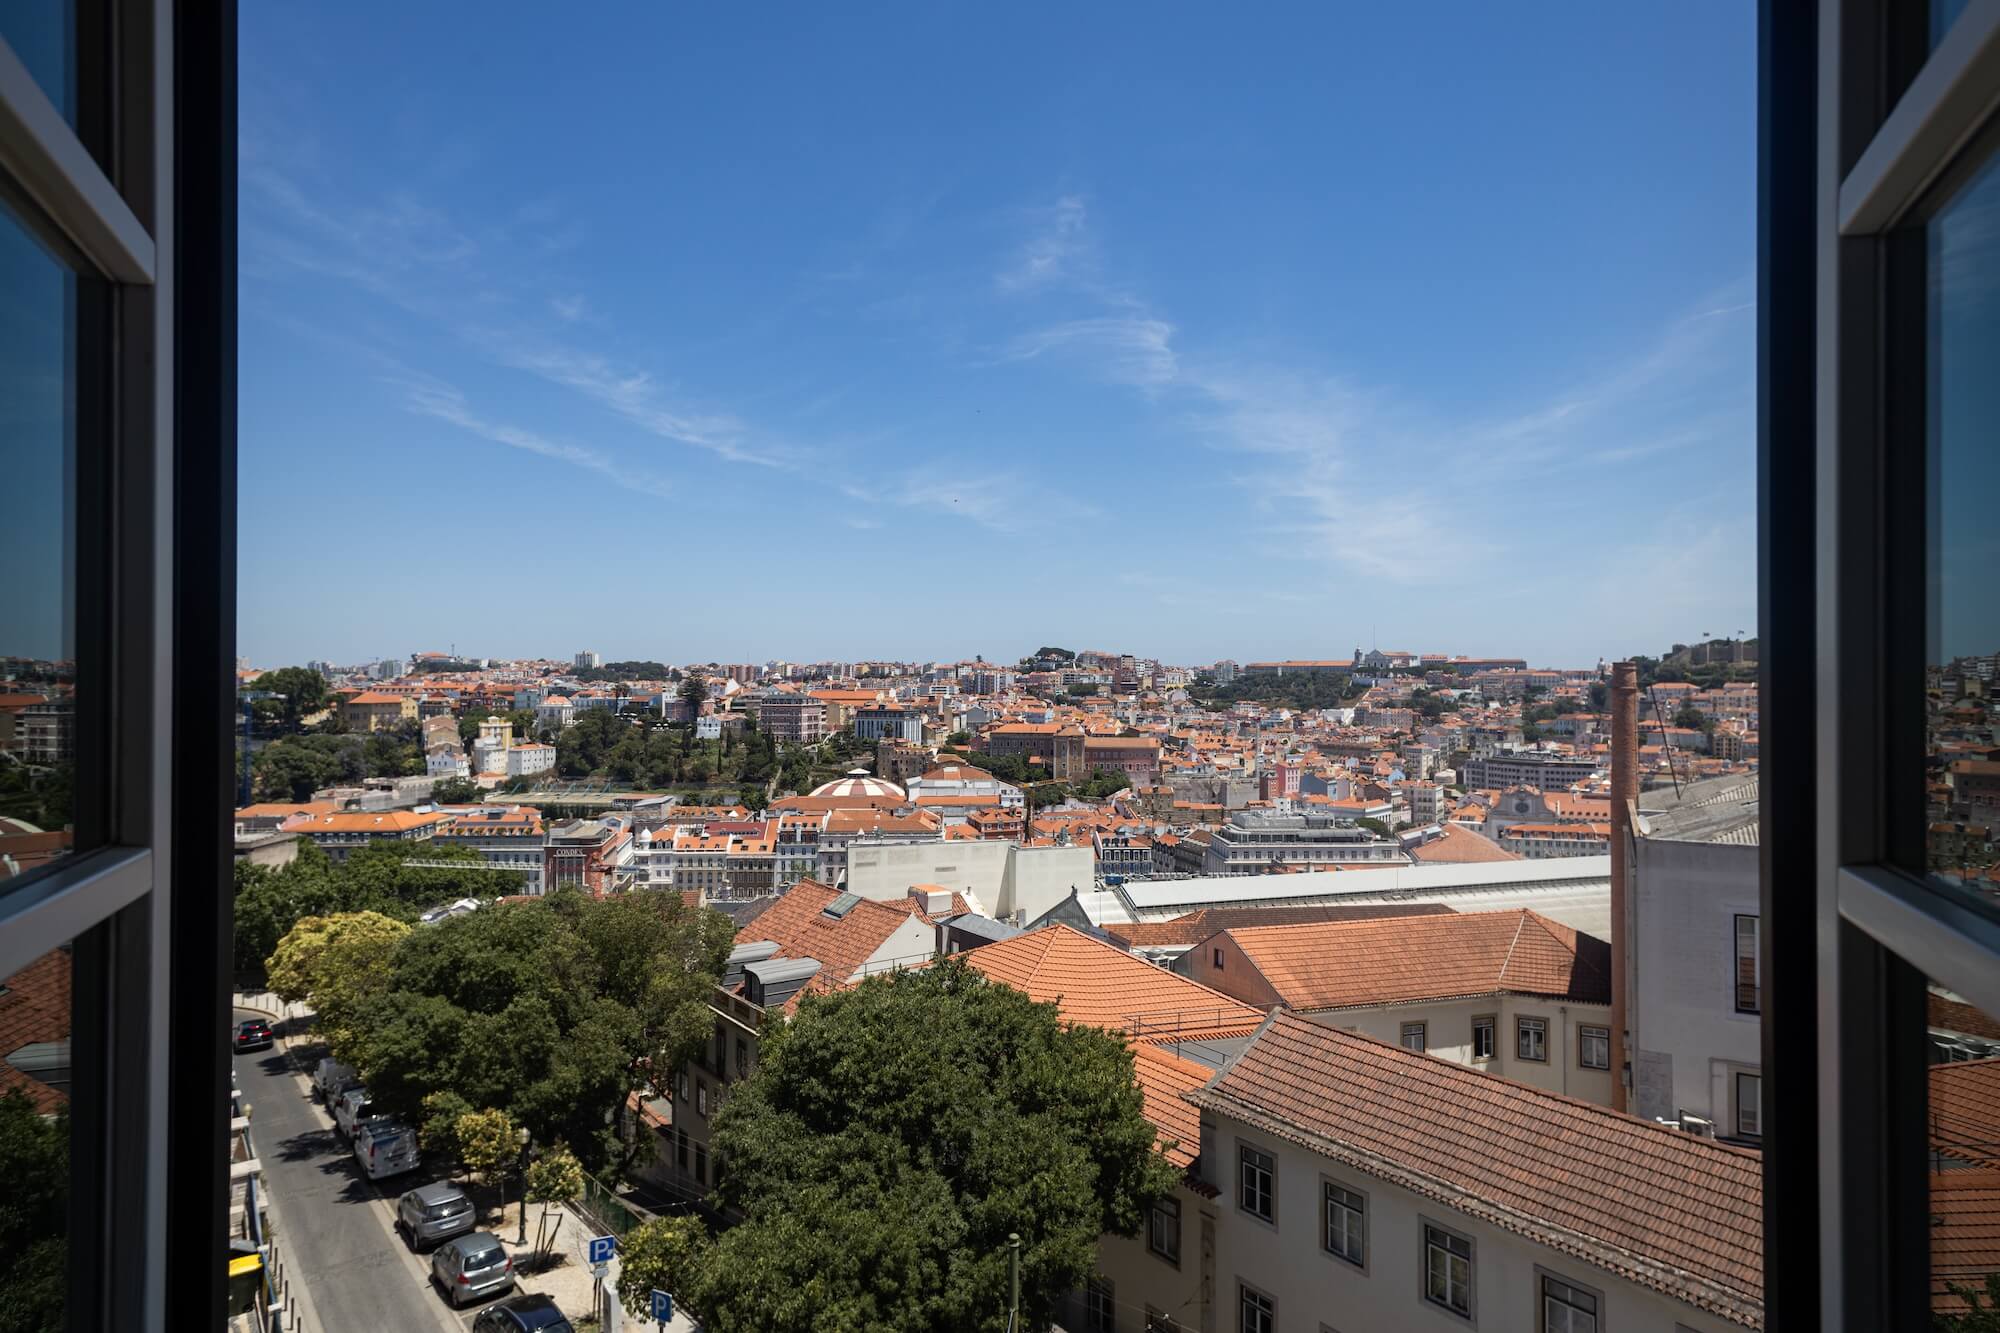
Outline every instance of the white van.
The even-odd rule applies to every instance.
[[[338,1062],[330,1057],[324,1057],[318,1061],[311,1080],[314,1093],[323,1101],[330,1101],[346,1088],[353,1085],[358,1081],[352,1067]]]
[[[355,1085],[338,1095],[334,1103],[332,1112],[336,1130],[343,1135],[351,1137],[355,1134],[358,1126],[377,1115],[372,1099],[363,1086]]]
[[[378,1180],[416,1169],[420,1159],[417,1137],[414,1130],[394,1119],[379,1118],[359,1124],[354,1136],[353,1153],[364,1174],[371,1180]]]

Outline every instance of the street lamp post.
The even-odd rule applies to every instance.
[[[525,1174],[528,1166],[529,1150],[531,1136],[528,1128],[522,1127],[517,1132],[519,1147],[519,1157],[518,1172],[520,1180],[520,1220],[517,1247],[526,1245],[526,1185]]]

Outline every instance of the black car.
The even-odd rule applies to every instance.
[[[273,1032],[268,1022],[252,1019],[238,1024],[234,1031],[233,1038],[234,1049],[239,1052],[273,1048],[275,1041]]]
[[[491,1305],[481,1312],[472,1325],[473,1333],[573,1333],[572,1326],[549,1296],[530,1293]]]

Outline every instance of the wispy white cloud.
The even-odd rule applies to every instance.
[[[581,294],[564,297],[553,297],[550,301],[550,307],[557,317],[565,322],[572,323],[582,319],[588,312],[588,305],[586,300]]]
[[[1016,337],[1001,356],[1000,361],[1027,361],[1053,353],[1071,353],[1114,382],[1141,387],[1163,386],[1176,380],[1181,369],[1172,345],[1174,328],[1166,321],[1141,315],[1107,315],[1064,321]]]
[[[414,414],[439,420],[502,445],[601,474],[623,489],[664,498],[673,494],[665,480],[655,475],[632,471],[597,450],[570,443],[551,440],[535,432],[482,419],[471,410],[463,394],[455,388],[434,382],[405,382],[405,409]]]
[[[995,275],[995,286],[1003,293],[1023,293],[1040,289],[1072,275],[1077,264],[1088,254],[1087,207],[1081,196],[1065,195],[1050,206],[1032,211],[1033,231],[1011,263]]]
[[[905,471],[871,478],[866,486],[843,482],[838,489],[850,501],[873,508],[889,507],[965,520],[996,532],[1014,534],[1095,515],[1095,508],[1060,490],[1006,471],[976,474],[943,469]]]

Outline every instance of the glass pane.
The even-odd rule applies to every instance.
[[[63,1327],[70,1142],[68,1124],[71,1018],[71,951],[66,947],[54,950],[0,981],[0,1180],[6,1181],[6,1203],[0,1206],[0,1306],[9,1327],[42,1329]]]
[[[1991,163],[1928,225],[1928,469],[1926,655],[1927,758],[1926,855],[1930,881],[2000,916],[2000,873],[1994,858],[1994,834],[2000,827],[2000,737],[1996,737],[1993,697],[2000,680],[2000,535],[2000,451],[1994,448],[1994,426],[2000,422],[2000,376],[1993,371],[2000,354],[2000,174]]]
[[[1933,1314],[1938,1328],[1988,1327],[2000,1308],[2000,1244],[1996,1244],[1995,1218],[2000,1216],[2000,1022],[1947,990],[1933,985],[1928,996],[1929,1076],[1927,1081]],[[1976,1308],[1984,1317],[1965,1318]]]
[[[76,278],[29,237],[13,216],[0,208],[0,475],[6,503],[0,510],[0,887],[70,852],[73,844],[72,773],[75,756],[75,416]]]
[[[1929,45],[1934,50],[1954,23],[1967,6],[1968,0],[1931,0],[1929,11]]]
[[[61,114],[73,127],[76,123],[77,48],[76,29],[76,6],[73,0],[8,0],[0,6],[0,39],[4,39]]]

